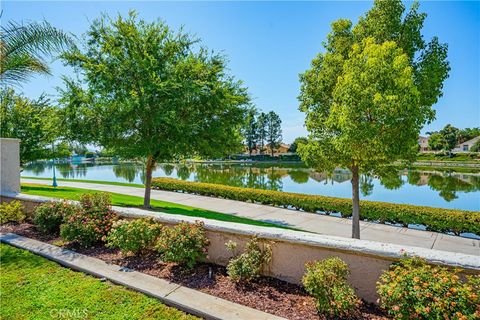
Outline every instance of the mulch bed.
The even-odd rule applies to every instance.
[[[233,283],[227,275],[225,267],[206,263],[200,263],[192,270],[185,270],[172,263],[163,263],[154,255],[138,257],[132,256],[123,257],[119,250],[106,248],[102,246],[90,248],[83,248],[66,244],[64,247],[86,255],[100,259],[106,262],[122,266],[176,283],[212,295],[240,304],[293,320],[326,319],[317,314],[314,299],[307,294],[300,286],[292,284],[270,277],[262,277],[252,284],[245,285]],[[37,231],[34,225],[27,223],[19,224],[12,224],[0,226],[0,232],[10,232],[52,244],[61,245],[62,241],[57,237],[44,235]],[[388,319],[382,311],[375,305],[362,302],[358,314],[347,319],[366,319],[373,320]]]

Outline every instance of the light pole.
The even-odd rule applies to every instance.
[[[52,185],[54,188],[58,186],[56,178],[55,166],[55,162],[54,147],[54,143],[52,143],[52,150],[53,160],[52,158],[53,162],[53,181]]]

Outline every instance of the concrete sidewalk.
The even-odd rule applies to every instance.
[[[304,212],[231,200],[158,190],[152,190],[151,198],[223,213],[279,224],[321,234],[345,237],[351,237],[351,220]],[[427,231],[423,231],[366,222],[361,222],[361,239],[403,245],[421,247],[480,256],[480,240],[471,239]],[[143,197],[144,192],[142,188],[91,183],[64,181],[59,181],[59,185],[63,186],[81,188],[99,191],[105,191],[135,196]],[[22,179],[21,182],[39,184],[51,184],[50,180]]]

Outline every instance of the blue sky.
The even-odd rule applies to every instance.
[[[2,24],[9,20],[22,21],[45,19],[57,27],[79,36],[88,29],[90,22],[104,12],[112,15],[125,14],[131,9],[135,9],[141,18],[151,21],[160,18],[176,29],[182,25],[203,40],[203,44],[216,51],[221,51],[228,57],[230,73],[245,83],[257,107],[265,111],[273,110],[280,114],[283,124],[284,142],[291,142],[296,136],[307,135],[303,126],[304,114],[298,111],[298,101],[299,87],[298,74],[307,69],[313,57],[322,50],[321,45],[329,31],[331,22],[340,18],[348,18],[354,22],[371,7],[372,1],[266,2],[88,2],[75,2],[71,1],[55,2],[36,1],[32,2],[9,1],[1,0],[1,6],[3,11]],[[461,128],[480,125],[480,1],[429,1],[421,3],[421,9],[428,14],[423,31],[426,41],[435,35],[449,44],[449,58],[452,70],[444,86],[444,95],[436,105],[437,119],[422,131],[436,130],[449,123]],[[32,99],[44,92],[55,96],[55,88],[61,85],[60,75],[70,74],[71,70],[57,61],[52,64],[53,77],[36,77],[19,89]],[[407,8],[412,2],[405,2]]]

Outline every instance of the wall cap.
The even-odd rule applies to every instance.
[[[175,224],[183,221],[191,223],[198,221],[204,221],[206,230],[249,236],[255,235],[261,238],[272,240],[325,248],[333,250],[352,252],[359,254],[378,256],[383,258],[396,260],[406,256],[417,256],[425,259],[430,263],[476,270],[480,270],[480,256],[409,246],[404,246],[367,240],[363,240],[318,234],[300,231],[267,227],[256,226],[230,222],[225,222],[216,220],[150,211],[137,208],[129,208],[113,206],[114,210],[124,217],[136,218],[143,217],[151,217],[164,223]],[[1,193],[2,196],[21,200],[41,203],[51,201],[61,201],[61,199],[32,195],[23,194]]]

